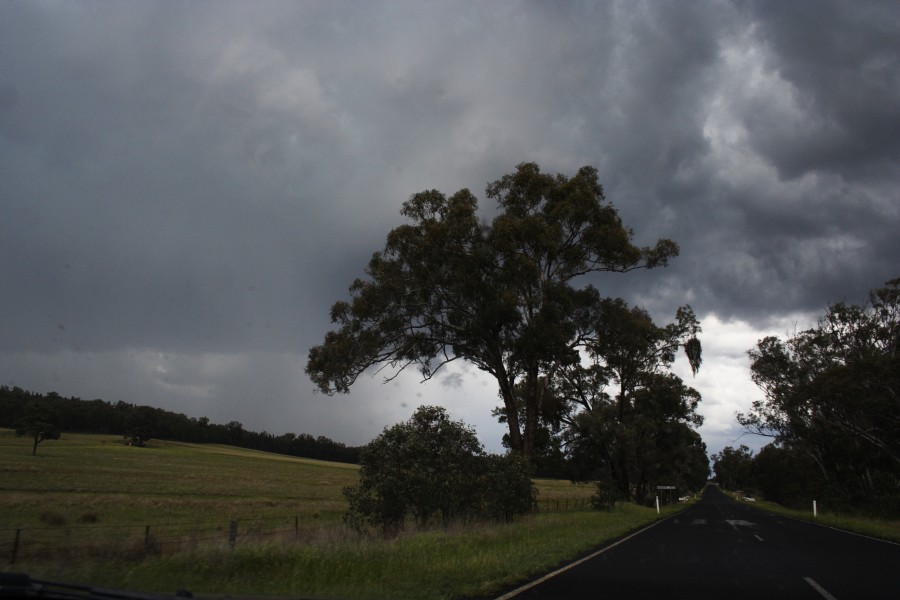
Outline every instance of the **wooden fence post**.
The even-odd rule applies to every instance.
[[[21,529],[16,529],[14,541],[11,558],[10,565],[14,565],[16,563],[18,550],[19,546],[20,540]]]
[[[229,547],[233,550],[236,544],[238,524],[236,520],[231,520],[229,530]]]

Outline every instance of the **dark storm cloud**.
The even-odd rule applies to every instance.
[[[900,42],[896,36],[900,21],[896,3],[887,1],[849,3],[836,1],[818,2],[769,2],[754,3],[752,13],[758,21],[757,37],[775,55],[772,66],[794,88],[794,103],[803,110],[786,124],[782,120],[762,122],[752,141],[755,148],[767,156],[785,177],[797,177],[811,171],[823,170],[840,174],[851,179],[874,175],[886,167],[896,167],[896,158],[900,153],[900,122],[897,118],[897,101],[900,94]]]
[[[309,301],[307,278],[317,270],[310,259],[319,252],[337,249],[320,235],[322,225],[337,215],[329,213],[331,176],[317,176],[304,144],[315,143],[316,160],[340,164],[328,118],[320,119],[315,104],[289,117],[267,94],[265,81],[237,84],[229,72],[221,73],[203,52],[190,53],[190,37],[175,18],[159,22],[168,12],[160,6],[142,5],[137,15],[121,5],[112,5],[113,15],[77,4],[57,14],[30,15],[35,29],[11,28],[4,37],[10,48],[24,48],[37,39],[52,44],[37,55],[24,53],[9,61],[12,81],[5,96],[19,99],[3,116],[15,134],[4,140],[5,239],[12,250],[4,256],[24,316],[2,343],[42,350],[62,338],[45,335],[58,323],[67,323],[67,341],[87,349],[141,345],[195,349],[266,345],[299,350],[295,341],[303,332],[299,317],[289,318],[289,307]]]
[[[897,223],[897,196],[891,185],[900,173],[898,162],[900,42],[895,34],[900,13],[892,3],[771,3],[751,3],[723,20],[721,11],[712,11],[717,41],[715,63],[702,62],[689,72],[696,82],[675,127],[663,125],[658,131],[677,131],[676,126],[702,136],[709,148],[679,140],[677,148],[697,150],[680,164],[661,162],[655,172],[660,179],[655,194],[663,219],[673,219],[671,236],[682,244],[682,255],[664,277],[676,298],[695,295],[695,309],[762,322],[774,313],[821,310],[829,300],[861,301],[868,289],[895,275],[898,246],[897,238],[875,223]],[[680,107],[678,94],[657,95],[662,107]],[[650,58],[653,72],[672,71],[664,60]],[[636,177],[638,193],[647,191]]]
[[[679,242],[682,254],[666,270],[596,278],[601,291],[647,307],[660,322],[673,318],[675,307],[690,302],[717,336],[696,384],[706,395],[710,436],[732,434],[734,397],[750,398],[717,376],[716,364],[731,383],[754,339],[822,311],[830,300],[861,301],[867,290],[898,274],[900,99],[900,9],[892,2],[710,2],[491,2],[2,3],[0,13],[0,272],[5,292],[0,297],[0,381],[42,391],[152,403],[262,429],[295,428],[360,442],[422,403],[447,401],[486,430],[496,393],[470,369],[450,369],[436,385],[419,387],[413,375],[387,387],[367,379],[346,399],[316,397],[302,372],[306,352],[328,329],[328,312],[399,220],[399,205],[413,193],[434,187],[449,194],[466,186],[482,198],[485,185],[527,160],[569,175],[584,165],[596,165],[608,196],[642,245],[666,236]],[[483,200],[485,218],[495,208]]]

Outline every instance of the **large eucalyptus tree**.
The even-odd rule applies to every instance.
[[[319,389],[326,393],[347,392],[359,375],[376,364],[389,368],[388,381],[413,364],[427,380],[448,362],[462,358],[495,378],[503,403],[511,448],[526,457],[531,455],[547,386],[564,368],[579,363],[582,351],[597,339],[596,319],[602,300],[599,290],[583,281],[585,275],[598,272],[622,272],[665,266],[678,252],[677,243],[663,238],[651,247],[637,247],[614,206],[606,200],[594,167],[582,167],[574,177],[544,174],[535,163],[522,163],[514,171],[487,186],[487,196],[498,203],[498,212],[489,224],[479,219],[477,198],[465,188],[449,197],[435,190],[414,194],[400,211],[410,221],[389,232],[384,249],[371,257],[365,276],[350,287],[350,300],[335,303],[330,314],[337,329],[326,334],[324,342],[310,350],[306,371]]]

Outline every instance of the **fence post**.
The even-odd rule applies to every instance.
[[[299,517],[295,516],[294,520],[295,532],[295,539],[299,539]]]
[[[150,525],[146,525],[145,528],[144,542],[145,550],[149,550],[150,544]]]
[[[229,547],[233,550],[236,544],[238,524],[236,520],[231,520],[229,530]]]
[[[21,529],[16,529],[14,541],[11,558],[10,565],[15,565],[17,558],[17,554],[19,546]]]

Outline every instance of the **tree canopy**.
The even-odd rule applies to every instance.
[[[785,341],[775,337],[763,338],[750,353],[752,378],[764,393],[764,399],[754,402],[750,413],[738,415],[739,421],[751,432],[773,437],[782,448],[802,453],[816,465],[823,479],[838,501],[848,506],[859,506],[876,501],[900,510],[900,403],[900,279],[894,279],[872,292],[866,305],[833,304],[814,328],[796,333]]]
[[[698,489],[707,480],[708,466],[705,445],[694,428],[702,424],[702,418],[696,411],[702,396],[670,371],[678,349],[684,347],[695,373],[701,363],[700,325],[689,305],[678,308],[675,322],[659,327],[643,309],[628,306],[622,299],[606,299],[599,303],[595,328],[600,333],[587,347],[589,361],[566,369],[551,386],[557,414],[554,419],[563,430],[562,434],[573,464],[575,478],[598,481],[606,494],[645,502],[650,500],[656,485],[673,485],[682,490]]]
[[[741,445],[737,448],[728,445],[720,452],[711,456],[716,480],[722,488],[732,491],[746,490],[753,485],[753,463],[754,459],[752,451],[745,445]]]
[[[626,272],[665,266],[678,252],[677,243],[664,238],[645,248],[632,243],[633,232],[623,224],[615,207],[606,200],[594,167],[582,167],[574,177],[544,174],[535,163],[522,163],[513,172],[488,185],[486,195],[497,202],[498,212],[490,224],[480,221],[476,197],[465,188],[449,197],[433,189],[416,194],[403,204],[401,214],[410,221],[390,231],[384,249],[372,255],[364,279],[357,279],[350,288],[350,300],[334,303],[330,316],[337,329],[326,334],[323,344],[311,348],[306,371],[321,392],[345,394],[360,375],[373,366],[389,367],[388,381],[409,366],[416,366],[425,380],[433,376],[443,365],[462,358],[496,379],[512,450],[529,458],[532,453],[548,386],[564,369],[578,364],[590,343],[597,343],[608,333],[598,326],[602,297],[594,285],[579,285],[581,277],[598,272]],[[685,346],[694,368],[700,365],[699,343],[693,338]]]
[[[38,445],[44,440],[58,440],[61,435],[58,414],[47,404],[33,401],[26,405],[23,416],[15,424],[15,432],[17,436],[28,436],[33,440],[32,455],[36,455]]]

